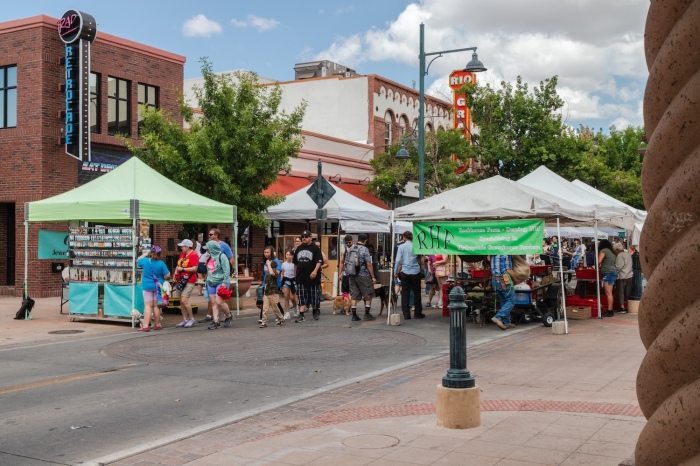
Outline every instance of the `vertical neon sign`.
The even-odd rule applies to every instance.
[[[64,112],[65,116],[64,139],[66,153],[82,161],[90,161],[90,96],[89,87],[90,65],[90,44],[95,39],[97,31],[96,21],[91,15],[75,10],[67,10],[58,22],[58,30],[60,39],[65,43],[65,103]]]

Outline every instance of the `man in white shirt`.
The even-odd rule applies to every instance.
[[[402,284],[401,295],[401,304],[404,317],[407,320],[411,319],[410,310],[410,295],[412,289],[414,294],[414,317],[419,319],[425,317],[422,311],[421,286],[421,280],[420,276],[421,266],[416,255],[412,252],[412,232],[407,231],[403,233],[404,243],[400,245],[397,251],[397,256],[395,270],[395,276],[399,278]]]

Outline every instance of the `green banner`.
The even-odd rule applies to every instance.
[[[68,260],[68,238],[69,234],[66,232],[58,232],[54,231],[40,230],[38,238],[38,259]]]
[[[413,227],[413,254],[492,255],[496,254],[515,255],[542,254],[542,245],[544,233],[544,220],[536,219],[532,220],[475,221],[471,222],[414,222]]]

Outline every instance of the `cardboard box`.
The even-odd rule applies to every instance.
[[[591,306],[566,306],[566,313],[567,319],[576,320],[583,320],[591,318]]]

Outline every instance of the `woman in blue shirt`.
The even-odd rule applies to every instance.
[[[143,255],[137,260],[137,266],[143,269],[142,276],[142,289],[144,304],[144,317],[142,326],[138,331],[145,332],[150,331],[150,322],[152,311],[154,314],[154,330],[162,330],[160,309],[157,303],[157,294],[160,287],[170,276],[169,270],[165,264],[160,258],[161,248],[154,245],[148,250],[144,251]]]

